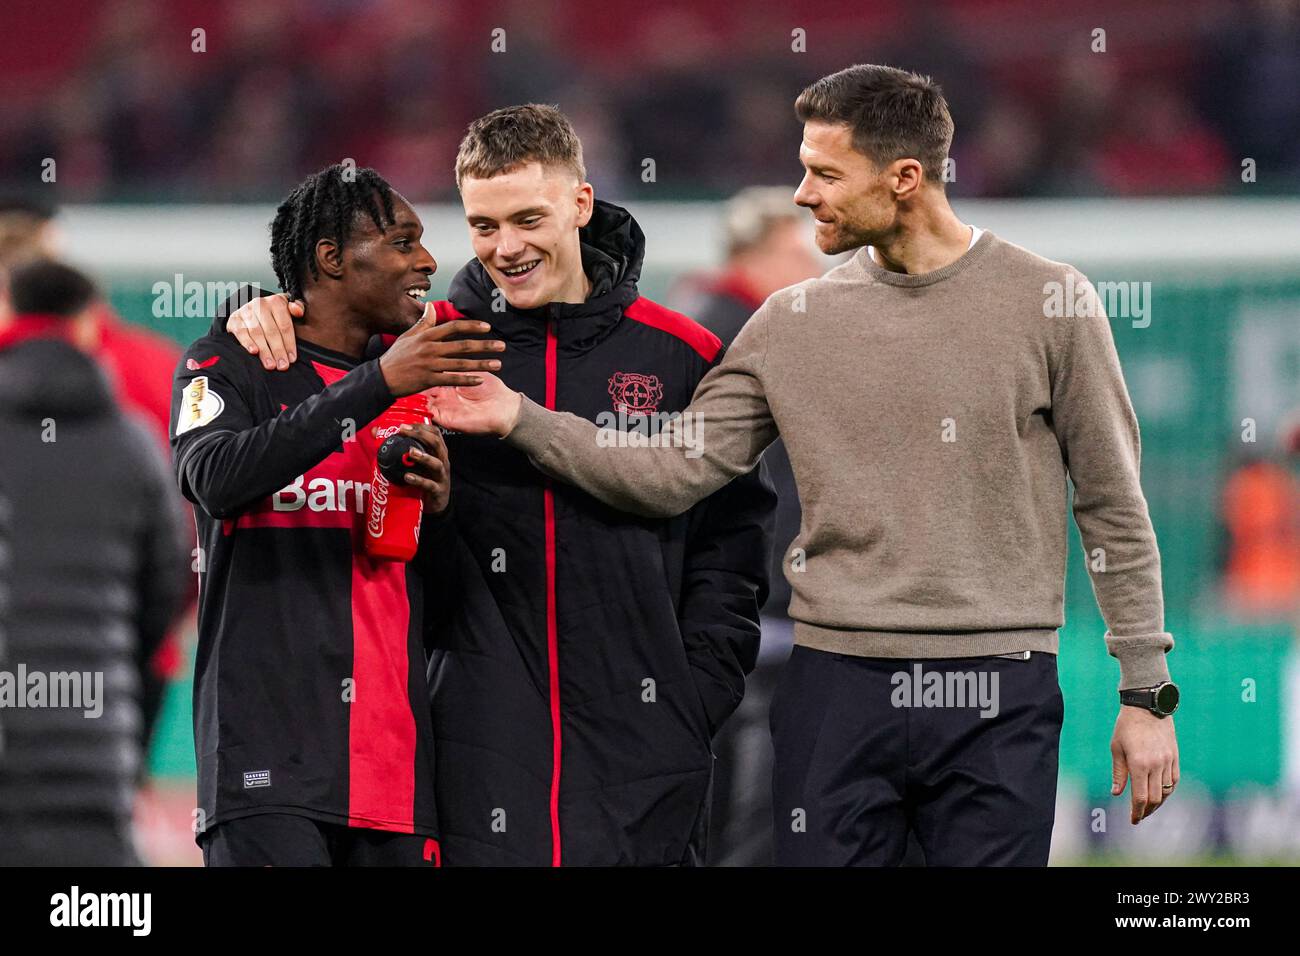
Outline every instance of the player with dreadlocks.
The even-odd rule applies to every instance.
[[[422,226],[411,206],[373,171],[333,166],[309,177],[280,205],[271,227],[273,268],[285,293],[298,304],[297,345],[304,359],[283,374],[272,374],[228,336],[205,336],[189,348],[175,375],[172,412],[175,471],[182,493],[198,507],[199,643],[195,669],[194,726],[198,772],[197,838],[207,865],[425,865],[439,862],[423,637],[424,587],[448,525],[450,478],[446,449],[436,429],[417,425],[417,436],[428,449],[407,479],[425,494],[420,551],[410,563],[372,559],[362,549],[377,439],[368,426],[398,398],[441,385],[477,383],[475,372],[500,368],[499,360],[472,356],[504,349],[502,342],[457,338],[491,330],[484,321],[426,322],[422,302],[437,264],[421,244]]]

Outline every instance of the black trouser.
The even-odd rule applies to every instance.
[[[988,657],[929,660],[858,658],[795,646],[773,698],[770,721],[774,748],[773,798],[775,861],[778,865],[897,865],[903,860],[910,830],[931,866],[1046,865],[1053,825],[1063,707],[1054,655],[1035,652],[1026,660]]]
[[[222,822],[200,838],[205,867],[279,866],[300,867],[327,866],[440,866],[436,842],[423,836],[330,824],[293,814],[264,813]]]

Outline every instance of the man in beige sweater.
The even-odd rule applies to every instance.
[[[785,560],[797,644],[773,703],[775,848],[779,864],[894,864],[901,859],[910,827],[932,865],[1046,864],[1053,821],[1062,702],[1056,675],[1057,629],[1063,625],[1067,476],[1111,655],[1119,659],[1121,703],[1112,741],[1114,795],[1130,780],[1133,824],[1159,807],[1179,781],[1173,719],[1178,690],[1169,681],[1158,550],[1139,481],[1139,436],[1105,314],[1082,274],[959,221],[947,203],[941,174],[954,129],[942,92],[930,79],[880,66],[856,66],[817,81],[795,103],[805,129],[799,155],[806,171],[793,199],[813,213],[821,251],[856,253],[826,275],[774,293],[747,323],[721,364],[702,379],[682,419],[649,444],[625,442],[575,415],[549,412],[490,377],[476,388],[444,389],[432,406],[437,422],[452,430],[496,433],[548,471],[620,509],[651,516],[674,515],[751,468],[778,434],[785,439],[803,506],[802,528]]]

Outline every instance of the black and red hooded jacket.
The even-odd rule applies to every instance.
[[[647,519],[616,511],[575,487],[546,477],[521,453],[493,437],[448,434],[458,552],[446,566],[446,587],[430,589],[435,645],[430,671],[437,763],[437,798],[445,864],[529,865],[684,864],[703,862],[712,767],[711,737],[739,703],[759,648],[759,609],[766,596],[775,494],[761,470],[737,479],[676,519]],[[646,243],[632,215],[615,205],[597,201],[592,221],[580,233],[583,264],[594,289],[586,302],[512,311],[477,259],[459,272],[438,312],[441,321],[463,316],[488,322],[507,345],[500,378],[545,406],[605,424],[647,425],[646,415],[684,410],[702,376],[721,359],[721,341],[694,322],[641,296],[637,287]]]

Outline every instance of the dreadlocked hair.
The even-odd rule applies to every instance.
[[[394,221],[392,190],[389,184],[371,168],[356,169],[340,164],[335,164],[309,176],[293,190],[278,208],[271,226],[271,254],[273,268],[282,290],[292,300],[302,300],[308,272],[314,278],[319,278],[315,255],[316,243],[323,238],[331,239],[342,249],[351,235],[356,216],[364,211],[381,231]]]

